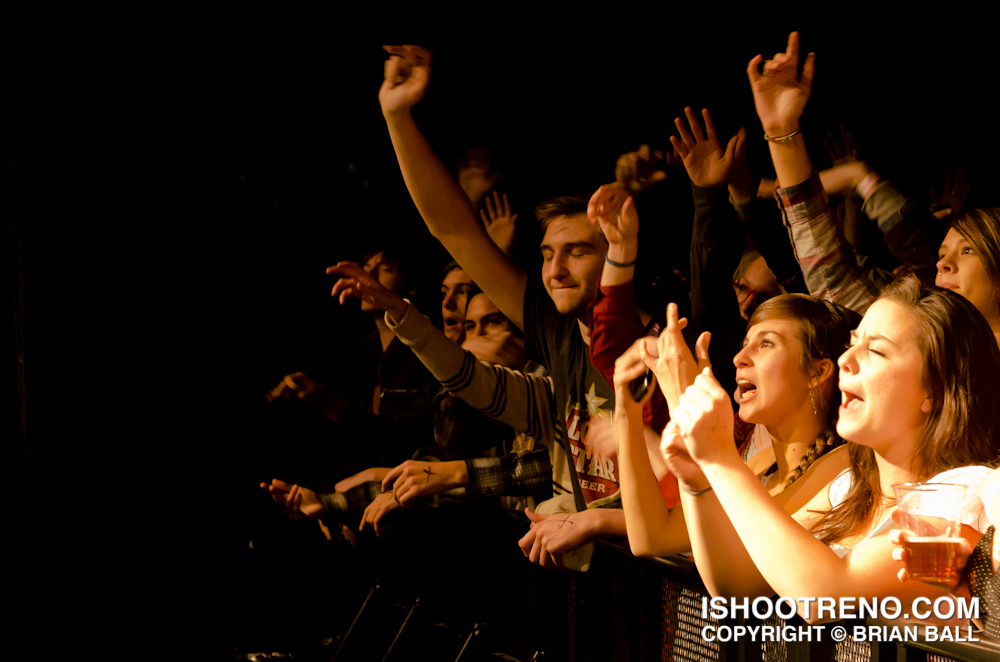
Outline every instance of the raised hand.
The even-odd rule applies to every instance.
[[[858,196],[857,187],[867,175],[872,172],[865,162],[849,160],[839,164],[830,169],[821,171],[819,175],[824,189],[828,195],[845,197]]]
[[[799,34],[793,31],[789,36],[786,52],[778,53],[764,64],[763,71],[758,70],[764,57],[758,54],[749,63],[747,70],[756,109],[766,135],[774,138],[788,135],[800,129],[799,120],[810,95],[815,72],[815,53],[809,53],[804,63],[801,79],[798,72],[799,56]]]
[[[494,191],[491,199],[489,195],[485,197],[486,210],[480,210],[480,217],[490,237],[505,254],[510,256],[512,250],[516,228],[515,224],[518,214],[512,214],[510,204],[506,194],[501,195]]]
[[[273,479],[271,484],[260,482],[260,488],[267,490],[274,501],[280,506],[289,517],[296,520],[309,520],[318,519],[326,514],[327,510],[322,501],[313,490],[293,484],[289,484],[278,479]]]
[[[690,456],[698,463],[712,462],[727,454],[738,454],[733,441],[734,420],[730,394],[726,393],[712,374],[711,368],[705,368],[681,397],[677,407],[671,410],[671,420],[676,422]]]
[[[709,110],[704,108],[702,112],[706,127],[704,134],[692,108],[686,107],[684,111],[691,129],[689,134],[681,118],[676,118],[675,122],[680,138],[671,136],[670,140],[675,150],[679,155],[689,176],[694,184],[703,188],[726,186],[735,172],[741,165],[745,169],[746,165],[745,146],[745,129],[741,128],[738,133],[729,140],[725,150],[721,147]]]
[[[616,408],[622,410],[627,417],[641,420],[642,407],[652,397],[655,381],[648,386],[637,403],[631,385],[637,379],[643,376],[648,369],[643,360],[643,356],[656,355],[656,339],[648,336],[639,339],[616,360],[613,379],[615,395]]]
[[[671,420],[664,429],[660,446],[660,450],[668,469],[685,489],[691,492],[701,492],[709,487],[708,481],[698,463],[693,460],[689,453],[679,426],[675,420]]]
[[[667,173],[657,169],[658,164],[663,161],[668,164],[672,162],[671,155],[658,150],[652,150],[649,145],[643,144],[635,151],[624,154],[617,159],[615,170],[615,177],[617,185],[634,194],[647,190],[657,183],[667,179]]]
[[[482,336],[469,337],[463,342],[462,348],[473,353],[480,360],[518,370],[523,369],[526,362],[523,337],[509,331],[502,331]]]
[[[394,320],[400,320],[405,313],[408,305],[404,299],[388,290],[373,276],[355,262],[342,261],[326,269],[327,274],[338,274],[342,276],[335,284],[331,292],[331,296],[337,297],[341,304],[345,303],[347,297],[352,296],[363,300],[380,310],[388,311]]]
[[[490,164],[489,151],[483,148],[473,148],[466,150],[464,157],[458,160],[457,180],[460,186],[469,198],[474,208],[478,208],[492,189],[500,173],[490,173]]]
[[[591,224],[597,222],[609,243],[613,244],[636,243],[639,227],[639,219],[635,208],[633,199],[625,189],[616,184],[602,185],[593,195],[588,204],[587,216]]]
[[[379,91],[379,101],[384,114],[406,112],[422,99],[430,80],[432,55],[429,50],[410,45],[400,46],[387,46],[382,48],[392,56],[385,63],[384,80]]]
[[[641,347],[641,360],[655,375],[671,412],[676,408],[685,390],[694,383],[699,374],[710,365],[708,351],[711,336],[710,332],[703,332],[696,342],[697,359],[693,356],[684,339],[682,332],[687,327],[687,318],[678,318],[678,307],[672,303],[667,306],[666,317],[666,327],[657,339],[655,356],[650,350],[648,342]]]
[[[829,132],[823,143],[826,150],[834,166],[836,166],[846,163],[861,160],[860,153],[851,135],[843,125],[839,125],[839,129],[841,136],[840,140],[835,136],[833,132]]]
[[[964,209],[966,200],[970,192],[970,188],[965,182],[965,174],[963,168],[959,168],[955,174],[953,183],[952,181],[952,170],[947,172],[943,188],[939,196],[933,188],[930,192],[933,205],[946,205],[952,214],[960,214]]]

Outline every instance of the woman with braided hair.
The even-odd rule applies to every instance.
[[[663,457],[683,488],[682,501],[698,568],[711,594],[718,596],[784,596],[796,598],[799,615],[811,623],[823,619],[807,598],[864,599],[895,597],[907,615],[918,596],[932,601],[944,595],[942,588],[916,582],[898,583],[887,530],[892,529],[893,485],[904,482],[964,483],[974,495],[998,454],[995,413],[1000,407],[1000,392],[992,386],[1000,369],[1000,354],[991,328],[975,301],[957,291],[925,287],[912,275],[888,285],[867,309],[848,349],[838,358],[840,402],[837,431],[848,443],[849,468],[794,513],[776,506],[730,446],[728,396],[707,367],[681,397],[663,434]],[[809,53],[799,74],[799,34],[791,33],[786,50],[764,63],[761,54],[750,60],[747,70],[755,103],[779,182],[785,187],[776,192],[792,234],[804,228],[816,214],[824,215],[827,202],[810,163],[799,123],[815,74],[815,54]],[[983,529],[982,501],[975,498],[963,504],[963,537],[977,542]],[[854,290],[861,298],[873,295],[849,279],[829,279],[827,290],[834,295]],[[831,262],[810,260],[822,272]]]
[[[995,413],[1000,407],[1000,390],[990,387],[1000,369],[1000,357],[989,324],[967,299],[942,289],[925,287],[912,275],[892,283],[869,309],[852,337],[851,347],[838,358],[840,403],[837,431],[846,441],[848,468],[794,513],[777,509],[746,469],[729,443],[728,397],[707,368],[683,394],[663,435],[664,456],[686,494],[681,495],[698,569],[712,595],[854,598],[898,598],[907,612],[918,596],[934,600],[945,595],[945,588],[914,582],[899,584],[888,531],[892,529],[893,485],[905,482],[958,483],[969,487],[962,509],[962,536],[974,544],[988,525],[978,490],[998,455]],[[799,600],[799,614],[811,623],[822,618]]]
[[[802,294],[785,294],[770,299],[759,306],[750,318],[743,347],[733,360],[736,367],[737,387],[734,397],[739,406],[732,434],[747,466],[786,512],[795,513],[849,465],[846,452],[833,452],[843,443],[835,430],[837,407],[835,365],[859,319],[855,312]],[[641,338],[616,363],[615,378],[619,452],[622,469],[620,479],[630,548],[637,555],[664,555],[684,552],[693,548],[681,507],[670,509],[655,495],[655,480],[645,454],[638,451],[647,445],[642,435],[642,403],[636,403],[629,392],[629,384],[650,367],[672,411],[691,378],[690,372],[707,366],[707,337],[699,340],[700,367],[687,348],[681,332],[686,322],[677,319],[676,306],[669,306],[666,329],[659,339]]]

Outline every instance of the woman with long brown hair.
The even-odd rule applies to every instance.
[[[727,397],[707,369],[682,396],[663,438],[664,456],[686,492],[682,497],[696,562],[713,595],[778,595],[796,597],[908,597],[944,595],[941,589],[924,584],[898,582],[888,536],[878,534],[891,526],[892,485],[901,482],[964,482],[973,489],[989,472],[984,466],[999,456],[994,415],[1000,408],[1000,391],[992,385],[1000,369],[1000,354],[989,324],[969,299],[937,288],[929,289],[910,276],[889,286],[868,310],[852,339],[852,347],[838,359],[841,400],[836,431],[849,442],[850,469],[792,516],[774,505],[731,447]],[[810,93],[816,57],[810,53],[799,77],[798,33],[791,33],[786,53],[779,53],[760,70],[761,55],[750,61],[748,73],[779,181],[790,188],[777,192],[790,226],[808,222],[811,207],[822,208],[826,202],[808,158],[798,121]],[[964,512],[963,536],[977,541],[982,507],[973,498]],[[800,602],[800,614],[817,621],[817,612],[804,613]],[[704,535],[714,523],[714,538]],[[716,524],[721,517],[732,529]]]
[[[742,460],[784,512],[795,513],[847,466],[847,454],[834,451],[843,443],[835,429],[839,399],[836,387],[835,364],[858,320],[856,313],[802,294],[784,294],[765,301],[751,316],[743,346],[734,358],[738,388],[733,396],[739,405],[736,429],[731,419],[729,445],[742,447]],[[691,550],[684,514],[679,506],[669,509],[656,492],[656,480],[648,459],[642,427],[641,403],[634,402],[628,386],[650,363],[672,411],[680,394],[676,366],[669,365],[677,351],[688,354],[681,362],[693,365],[694,360],[684,344],[674,305],[668,311],[668,328],[659,339],[658,360],[652,361],[644,348],[653,339],[641,339],[616,362],[615,378],[621,490],[630,547],[634,554],[663,556]]]
[[[1000,355],[987,322],[966,299],[940,289],[923,287],[913,276],[893,283],[869,309],[852,339],[852,347],[839,358],[841,402],[836,430],[847,440],[850,468],[792,516],[776,507],[742,463],[728,440],[728,398],[707,369],[684,394],[664,435],[664,454],[688,496],[681,495],[698,568],[714,595],[781,595],[797,597],[908,597],[944,595],[942,589],[914,582],[899,585],[888,536],[878,535],[892,527],[892,484],[904,482],[956,482],[968,485],[970,497],[963,511],[963,536],[975,543],[984,525],[981,503],[976,499],[977,487],[990,471],[985,465],[997,460],[999,447],[993,413],[1000,410],[1000,392],[991,384],[1000,370]],[[710,539],[697,524],[723,517],[736,536],[722,537],[717,523]]]

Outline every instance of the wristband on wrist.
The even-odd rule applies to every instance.
[[[606,255],[605,258],[606,262],[612,266],[620,268],[625,268],[630,267],[635,265],[637,260],[635,259],[629,262],[616,262]]]
[[[789,140],[793,137],[801,133],[801,128],[783,136],[773,137],[768,136],[765,132],[764,139],[768,141],[768,142],[781,143],[787,142]]]
[[[865,176],[857,186],[856,189],[858,193],[863,199],[867,200],[881,181],[881,177],[876,172],[871,172]]]
[[[686,488],[681,482],[678,483],[682,490],[692,496],[696,497],[705,494],[713,490],[711,486],[703,490],[697,491],[693,491]]]

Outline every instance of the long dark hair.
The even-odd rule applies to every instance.
[[[916,277],[909,276],[893,282],[879,297],[901,304],[912,312],[917,322],[916,341],[923,360],[920,378],[933,403],[908,469],[922,481],[949,469],[970,465],[995,463],[1000,453],[1000,439],[996,416],[1000,410],[1000,391],[994,383],[1000,371],[1000,352],[992,332],[984,317],[968,300],[950,291],[922,285]],[[827,543],[842,539],[869,525],[882,498],[880,478],[874,449],[848,441],[852,485],[844,501],[826,513],[812,530],[819,539]]]

